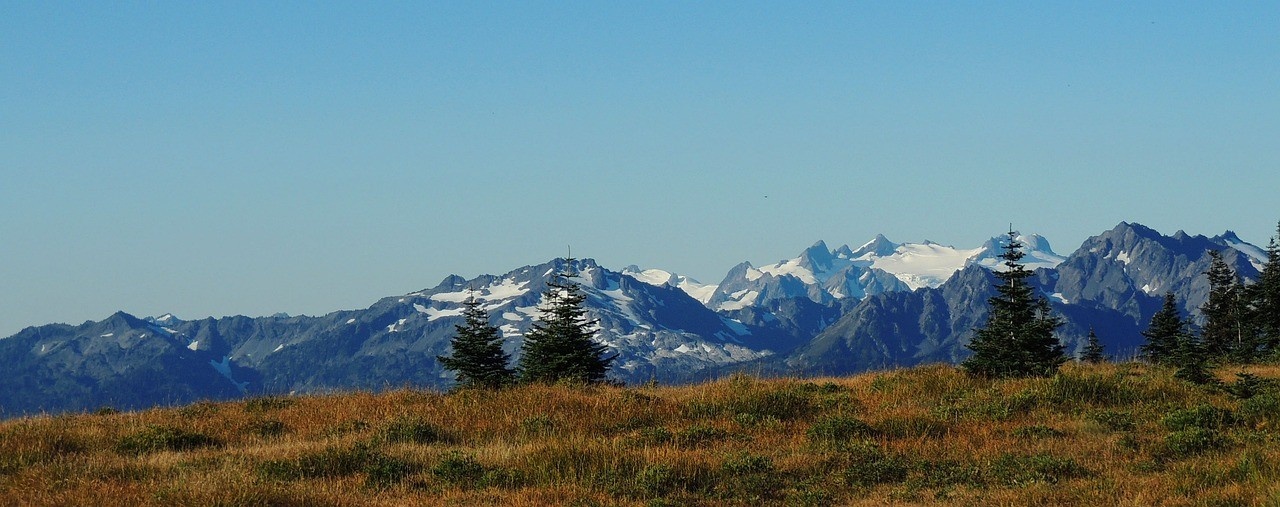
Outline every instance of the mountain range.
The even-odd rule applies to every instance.
[[[588,259],[573,262],[600,340],[619,356],[609,376],[621,382],[683,382],[712,378],[739,370],[772,375],[845,374],[874,369],[963,360],[971,331],[985,320],[1005,239],[1004,235],[969,250],[930,242],[898,244],[879,236],[856,248],[815,243],[794,258],[759,267],[745,262],[732,268],[718,284],[705,284],[669,271],[628,266],[616,271]],[[78,325],[53,324],[31,327],[0,341],[0,416],[90,410],[104,406],[126,409],[248,396],[413,386],[447,390],[453,380],[434,357],[447,354],[466,297],[477,297],[503,335],[506,350],[518,357],[521,338],[539,316],[543,290],[552,275],[569,267],[557,259],[503,273],[467,279],[451,275],[432,288],[379,300],[367,308],[313,316],[226,317],[185,321],[172,315],[139,318],[123,312]],[[1067,323],[1058,332],[1069,353],[1079,352],[1091,327],[1114,358],[1131,358],[1142,341],[1141,333],[1167,291],[1176,294],[1186,313],[1194,316],[1207,297],[1208,251],[1217,249],[1242,278],[1256,279],[1267,253],[1230,232],[1209,238],[1178,232],[1169,237],[1140,224],[1124,223],[1090,238],[1068,256],[1058,255],[1040,235],[1021,235],[1027,267],[1035,269],[1034,284]]]

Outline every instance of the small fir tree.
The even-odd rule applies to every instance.
[[[1053,374],[1066,359],[1063,346],[1054,335],[1055,330],[1062,325],[1062,320],[1051,314],[1047,300],[1037,294],[1027,281],[1034,274],[1019,262],[1024,256],[1014,231],[1009,231],[1008,240],[1000,257],[1004,262],[1005,269],[994,274],[1003,282],[997,286],[998,295],[989,299],[990,312],[985,326],[978,329],[968,346],[974,353],[961,365],[969,374],[987,377],[1010,377],[1047,376]]]
[[[481,303],[470,295],[464,303],[463,315],[466,323],[456,326],[457,333],[451,341],[452,357],[436,356],[444,368],[456,372],[458,387],[469,388],[495,388],[511,384],[515,381],[515,373],[508,365],[510,357],[502,348],[502,337],[498,329],[489,324],[488,314],[481,308]]]
[[[1147,339],[1141,348],[1142,355],[1148,361],[1155,364],[1174,365],[1177,359],[1180,338],[1185,334],[1185,324],[1180,315],[1175,295],[1170,291],[1165,294],[1162,309],[1153,316],[1148,328],[1141,334]]]
[[[1209,384],[1217,382],[1211,370],[1211,358],[1202,340],[1194,335],[1181,332],[1177,339],[1178,346],[1176,354],[1175,364],[1178,369],[1175,373],[1175,377],[1200,385]]]
[[[588,320],[584,306],[586,297],[570,278],[576,276],[574,269],[575,259],[564,259],[565,271],[557,273],[547,282],[548,288],[544,293],[544,305],[541,309],[542,316],[525,336],[519,366],[519,374],[522,381],[553,383],[565,380],[586,383],[596,383],[603,380],[611,364],[617,356],[606,357],[607,347],[595,341],[593,327],[597,321]]]
[[[1081,357],[1082,362],[1094,364],[1106,362],[1107,358],[1104,353],[1104,348],[1095,332],[1091,326],[1088,336],[1087,342]]]

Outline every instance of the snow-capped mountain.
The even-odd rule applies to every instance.
[[[470,296],[482,302],[494,326],[501,330],[507,350],[518,360],[522,338],[539,316],[547,284],[554,274],[571,268],[578,274],[571,279],[584,290],[588,316],[597,323],[596,338],[618,356],[608,376],[626,382],[686,380],[707,368],[760,359],[795,347],[776,332],[745,325],[711,311],[676,286],[647,284],[584,259],[569,267],[562,259],[517,269],[500,276],[485,275],[470,279],[450,275],[434,288],[382,299],[366,309],[335,312],[321,317],[279,315],[254,318],[240,316],[184,321],[170,315],[140,320],[122,312],[106,320],[77,326],[53,325],[31,328],[0,342],[0,409],[5,415],[43,410],[88,410],[108,403],[120,409],[254,394],[317,392],[351,388],[376,389],[403,384],[445,389],[453,382],[434,357],[449,354],[449,342],[462,320],[462,303]]]
[[[695,299],[705,304],[709,301],[716,289],[717,285],[704,284],[693,278],[658,269],[642,269],[633,264],[622,269],[621,273],[632,277],[640,281],[653,285],[662,286],[666,285],[677,287]]]
[[[1004,236],[970,250],[930,242],[897,244],[879,235],[856,249],[817,242],[794,258],[758,268],[746,262],[734,267],[719,285],[707,285],[667,271],[629,267],[617,272],[585,259],[574,264],[590,318],[597,321],[597,338],[619,356],[609,376],[625,382],[704,380],[737,368],[783,374],[844,374],[875,368],[964,359],[971,330],[983,321]],[[0,418],[45,411],[89,410],[106,405],[124,409],[262,394],[415,386],[442,389],[453,384],[435,357],[447,354],[467,297],[479,299],[504,337],[506,350],[518,356],[521,340],[539,314],[548,279],[571,267],[559,260],[469,279],[451,275],[433,288],[381,299],[368,308],[335,312],[322,316],[227,317],[184,320],[171,315],[139,319],[122,312],[77,326],[54,324],[28,328],[0,342]],[[1095,328],[1110,353],[1126,357],[1142,342],[1141,334],[1165,291],[1172,291],[1192,316],[1207,297],[1208,251],[1217,249],[1242,278],[1254,279],[1267,254],[1229,232],[1219,236],[1163,235],[1145,226],[1125,223],[1089,239],[1064,260],[1040,236],[1021,236],[1027,265],[1037,269],[1033,284],[1067,322],[1058,332],[1070,351],[1078,350],[1090,328]]]
[[[830,251],[825,242],[819,241],[794,258],[758,268],[744,262],[731,270],[706,301],[709,307],[718,311],[735,311],[750,306],[759,306],[776,299],[807,297],[820,305],[851,298],[858,299],[885,292],[914,290],[924,287],[937,287],[968,264],[976,264],[989,269],[1002,269],[998,257],[1007,241],[1007,236],[994,237],[978,248],[961,249],[928,241],[921,243],[894,243],[882,235],[878,236],[854,250],[846,245]],[[1030,269],[1055,267],[1065,259],[1052,251],[1048,241],[1037,235],[1018,235],[1026,255],[1024,262]]]

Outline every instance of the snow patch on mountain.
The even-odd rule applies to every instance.
[[[919,244],[900,244],[892,254],[886,256],[866,255],[857,260],[866,263],[871,267],[891,273],[913,290],[924,287],[937,287],[947,280],[950,276],[964,267],[969,260],[978,256],[984,249],[961,249],[927,241]]]
[[[693,278],[659,269],[641,269],[634,264],[623,269],[621,273],[632,277],[647,284],[657,286],[672,286],[680,289],[705,305],[714,294],[718,285],[704,284]]]
[[[1228,231],[1216,239],[1220,239],[1226,245],[1246,255],[1253,267],[1259,271],[1263,270],[1269,257],[1265,250],[1254,245],[1243,241],[1233,231]]]

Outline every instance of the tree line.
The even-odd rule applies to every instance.
[[[1166,292],[1162,306],[1143,333],[1146,340],[1141,349],[1142,358],[1150,363],[1177,368],[1176,376],[1197,383],[1213,383],[1212,366],[1225,363],[1246,363],[1280,359],[1280,225],[1266,248],[1268,258],[1256,282],[1249,284],[1232,269],[1219,251],[1208,251],[1212,263],[1206,273],[1210,290],[1208,299],[1200,309],[1205,323],[1198,327],[1180,314],[1175,294]],[[495,388],[521,383],[566,381],[589,384],[602,382],[616,355],[606,356],[607,347],[594,340],[596,321],[589,319],[584,304],[586,297],[573,279],[575,259],[564,259],[565,270],[555,273],[543,294],[541,314],[523,340],[520,360],[511,368],[509,355],[502,348],[502,333],[489,323],[489,315],[473,295],[464,302],[464,323],[456,326],[457,334],[451,341],[452,357],[436,356],[445,369],[456,372],[459,387]],[[1005,269],[994,272],[999,281],[996,295],[988,299],[989,313],[985,324],[978,328],[967,346],[974,354],[960,364],[970,375],[1001,378],[1053,375],[1068,359],[1064,346],[1054,334],[1065,321],[1052,313],[1048,302],[1028,281],[1034,275],[1021,261],[1025,254],[1015,232],[1011,230],[1001,256]],[[1091,327],[1080,361],[1101,362],[1107,360],[1100,339]]]
[[[1141,349],[1142,358],[1152,363],[1177,368],[1176,376],[1197,383],[1214,383],[1211,367],[1229,362],[1240,364],[1280,359],[1280,228],[1278,224],[1276,236],[1271,238],[1267,248],[1268,259],[1257,280],[1250,284],[1232,270],[1220,251],[1209,251],[1210,267],[1205,273],[1210,287],[1209,297],[1201,308],[1204,324],[1198,327],[1180,314],[1176,297],[1172,292],[1165,294],[1162,309],[1154,315],[1147,330],[1142,333],[1146,340]],[[1014,232],[1009,231],[1009,241],[1000,257],[1006,269],[995,273],[1001,283],[997,287],[998,294],[988,300],[990,311],[985,325],[977,329],[967,348],[974,352],[961,366],[972,375],[988,377],[1019,377],[1052,375],[1067,359],[1063,346],[1053,334],[1063,323],[1062,319],[1052,314],[1047,300],[1036,292],[1027,279],[1034,275],[1020,262],[1024,254]],[[1081,359],[1087,362],[1105,361],[1103,348],[1095,332],[1091,329]]]

